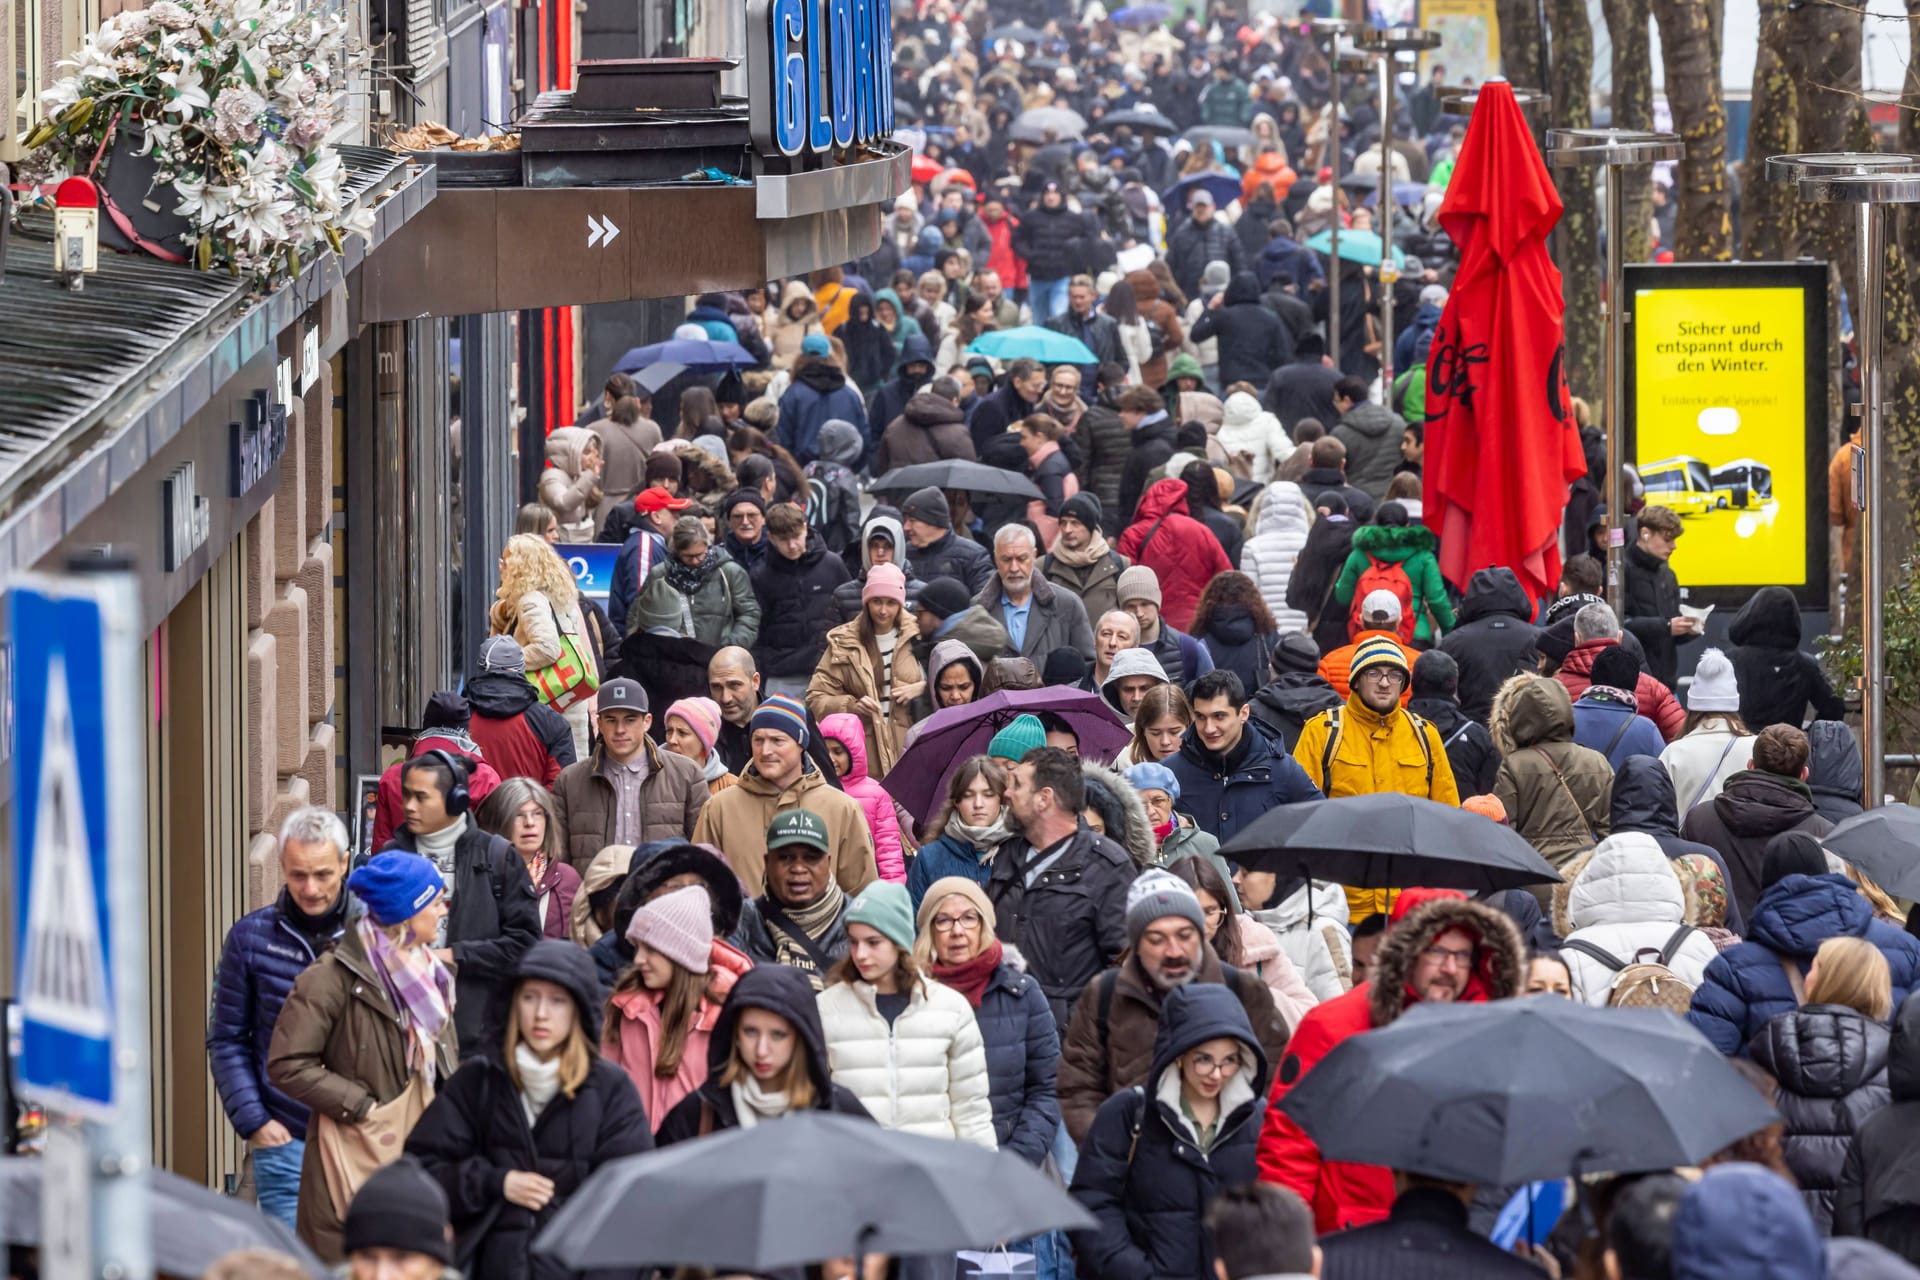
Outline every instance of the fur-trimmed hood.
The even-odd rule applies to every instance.
[[[1107,836],[1126,849],[1136,867],[1144,868],[1156,865],[1157,843],[1143,803],[1137,792],[1118,770],[1094,761],[1082,760],[1082,772],[1087,788],[1088,806],[1097,806],[1108,826]],[[1116,809],[1124,818],[1124,830],[1115,831],[1112,814]]]
[[[674,454],[681,462],[684,471],[691,470],[699,473],[699,480],[689,476],[682,489],[683,494],[704,492],[722,494],[731,493],[736,486],[734,472],[706,450],[690,442],[676,441],[671,447]]]
[[[1434,553],[1437,549],[1437,538],[1426,526],[1419,524],[1400,526],[1366,524],[1355,528],[1352,547],[1376,559],[1389,562],[1403,561],[1422,552]]]
[[[1489,728],[1496,747],[1503,756],[1512,756],[1516,750],[1542,743],[1573,741],[1575,726],[1571,697],[1565,685],[1556,679],[1530,674],[1519,674],[1508,679],[1495,694],[1489,718]]]
[[[1497,908],[1459,898],[1436,898],[1414,909],[1392,926],[1378,951],[1369,989],[1369,1010],[1374,1028],[1393,1023],[1413,999],[1407,988],[1418,956],[1442,933],[1456,927],[1465,928],[1479,937],[1473,975],[1462,1001],[1472,1002],[1511,997],[1525,986],[1526,954],[1523,940],[1511,919]]]

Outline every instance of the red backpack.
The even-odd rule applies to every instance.
[[[1349,622],[1349,639],[1355,639],[1368,628],[1362,621],[1362,605],[1367,596],[1377,590],[1386,590],[1395,596],[1400,604],[1399,636],[1403,643],[1411,642],[1415,633],[1416,621],[1412,583],[1402,563],[1384,561],[1368,555],[1368,566],[1360,574],[1353,594]]]

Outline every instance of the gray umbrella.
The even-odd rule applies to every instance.
[[[929,486],[978,494],[1039,498],[1043,496],[1030,479],[1016,472],[978,462],[950,459],[895,468],[874,480],[869,488],[876,493],[894,492],[907,493]]]
[[[1081,137],[1087,128],[1086,120],[1077,111],[1062,107],[1036,107],[1023,112],[1013,120],[1008,135],[1015,141],[1041,143],[1064,141]]]
[[[1054,1230],[1090,1228],[1095,1222],[1067,1194],[1018,1157],[961,1141],[883,1130],[869,1120],[809,1111],[610,1162],[588,1179],[540,1234],[533,1249],[577,1270],[650,1266],[707,1266],[722,1271],[762,1272],[864,1253],[912,1256],[953,1253]]]
[[[290,1256],[312,1277],[327,1277],[328,1271],[283,1223],[261,1212],[255,1205],[218,1193],[172,1173],[157,1169],[147,1172],[152,1200],[153,1262],[158,1271],[174,1276],[198,1277],[219,1257],[241,1249],[265,1249]],[[41,1182],[46,1162],[32,1157],[0,1157],[0,1243],[37,1248],[41,1241]]]
[[[1865,874],[1890,895],[1905,898],[1920,898],[1920,810],[1900,802],[1874,808],[1844,820],[1826,835],[1819,838],[1821,845]]]
[[[1221,848],[1222,856],[1249,868],[1308,875],[1355,888],[1401,888],[1419,886],[1480,892],[1560,882],[1561,876],[1518,833],[1477,813],[1394,791],[1282,805],[1262,814]]]

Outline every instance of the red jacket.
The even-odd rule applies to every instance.
[[[986,265],[998,274],[1005,289],[1024,289],[1029,283],[1026,263],[1012,248],[1012,234],[1019,222],[1010,214],[1006,214],[997,222],[981,217],[980,222],[987,230],[992,246]]]
[[[435,748],[469,758],[473,763],[468,785],[471,813],[501,781],[500,775],[481,758],[481,751],[474,741],[456,730],[431,730],[415,740],[409,758]],[[405,760],[388,767],[380,777],[372,849],[376,851],[383,849],[397,829],[405,823],[401,773]]]
[[[1189,630],[1199,597],[1214,575],[1233,571],[1218,538],[1203,524],[1188,514],[1186,487],[1181,480],[1170,478],[1153,483],[1139,500],[1134,522],[1122,534],[1118,550],[1134,564],[1153,568],[1162,591],[1161,614],[1164,623],[1179,631]],[[1153,531],[1152,541],[1143,547],[1149,531]]]
[[[1635,691],[1640,714],[1652,720],[1669,744],[1684,733],[1686,712],[1665,684],[1643,670],[1639,675]],[[1595,639],[1578,644],[1570,653],[1555,676],[1568,689],[1572,698],[1577,699],[1591,684],[1591,667],[1600,650],[1621,643],[1616,639]]]

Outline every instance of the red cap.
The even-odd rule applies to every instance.
[[[1389,913],[1390,924],[1398,924],[1407,914],[1428,903],[1439,900],[1467,900],[1468,895],[1458,890],[1415,887],[1402,890],[1397,896]]]
[[[634,504],[637,512],[644,514],[651,514],[663,510],[681,510],[690,506],[690,500],[676,498],[667,489],[655,486],[644,489],[636,496]]]
[[[84,208],[97,209],[99,205],[98,191],[93,181],[85,176],[72,176],[60,183],[55,192],[56,207],[67,208]]]

